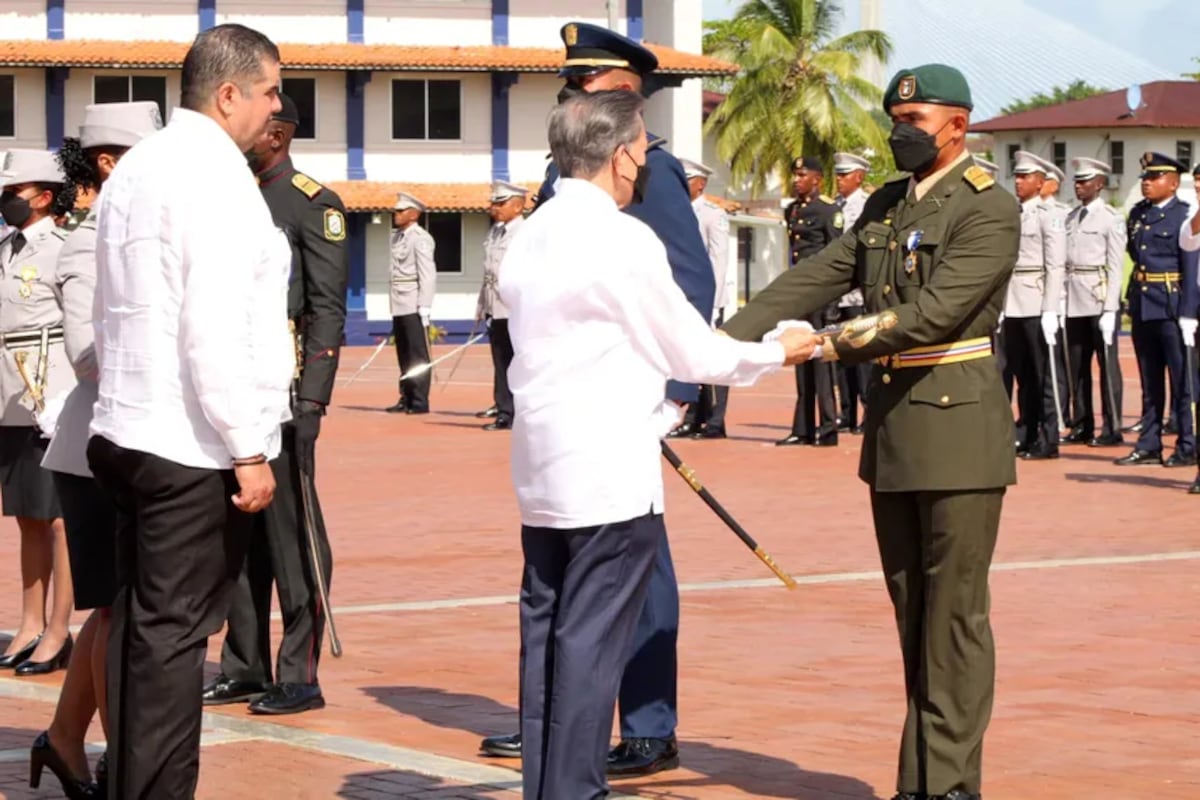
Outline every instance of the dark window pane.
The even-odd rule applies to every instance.
[[[425,139],[425,81],[395,80],[392,83],[392,139]]]
[[[13,75],[0,75],[0,137],[10,137],[15,136],[15,79]]]
[[[428,84],[429,110],[429,139],[447,139],[456,140],[461,138],[460,82],[456,80],[430,80]]]
[[[315,125],[316,109],[316,83],[314,78],[283,78],[282,83],[283,92],[295,102],[300,120],[295,136],[298,139],[316,139]]]
[[[1067,165],[1067,150],[1065,142],[1055,142],[1053,148],[1053,159],[1054,165],[1065,172]]]
[[[130,101],[129,92],[129,76],[96,75],[94,79],[94,103],[107,103],[126,102]]]
[[[1124,141],[1110,141],[1109,153],[1110,159],[1109,165],[1112,169],[1113,175],[1122,175],[1124,172]]]
[[[1011,177],[1014,173],[1016,153],[1020,150],[1020,146],[1015,144],[1010,144],[1007,149],[1008,165],[1008,173]]]
[[[438,272],[451,272],[456,273],[462,271],[462,215],[458,213],[428,213],[426,217],[426,229],[436,241],[435,259]]]
[[[166,78],[162,76],[140,76],[136,75],[131,77],[131,101],[153,101],[158,105],[161,118],[166,120]]]
[[[1190,171],[1192,166],[1193,152],[1193,143],[1190,141],[1177,141],[1177,148],[1176,159],[1184,165],[1185,169]]]

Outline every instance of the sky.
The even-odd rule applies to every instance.
[[[1200,3],[1195,0],[1056,0],[1029,2],[1024,0],[939,0],[949,6],[962,9],[965,17],[970,4],[986,2],[989,7],[1011,7],[1016,11],[1023,5],[1029,5],[1074,25],[1102,40],[1122,48],[1172,74],[1200,70],[1191,58],[1200,55]],[[740,4],[741,0],[702,0],[705,19],[728,18]],[[860,0],[842,0],[847,26],[857,26]],[[883,0],[885,19],[890,5],[903,3],[905,0]],[[980,36],[993,38],[995,31],[981,30]]]

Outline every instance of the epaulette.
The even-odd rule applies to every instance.
[[[650,135],[647,147],[648,150],[665,146],[669,142],[667,138],[654,135]]]
[[[883,184],[886,185],[901,182],[908,182],[912,178],[911,173],[905,172],[897,172],[890,175],[883,180]]]
[[[965,170],[963,174],[963,178],[977,193],[987,190],[995,185],[995,180],[987,171],[977,165],[972,165]]]
[[[303,173],[296,172],[292,178],[292,185],[306,195],[310,200],[314,198],[319,194],[323,186]]]
[[[819,199],[827,204],[834,205],[835,201],[831,198],[823,194],[819,195]]]
[[[65,228],[61,227],[55,227],[52,232],[53,235],[63,241],[67,238],[71,231]]]

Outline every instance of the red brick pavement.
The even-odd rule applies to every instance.
[[[375,762],[374,745],[418,750],[481,765],[507,767],[475,756],[479,735],[508,731],[515,724],[516,609],[505,604],[367,612],[354,606],[515,595],[520,561],[507,463],[507,434],[481,432],[471,413],[488,405],[490,368],[484,348],[473,348],[449,388],[433,391],[434,414],[401,418],[378,411],[394,400],[396,368],[386,353],[353,386],[339,388],[321,440],[319,483],[337,557],[333,595],[347,657],[323,660],[322,681],[330,704],[324,711],[270,722],[362,742],[362,761],[270,740],[205,746],[200,797],[506,797],[476,781],[433,778]],[[885,591],[874,573],[878,567],[863,485],[854,477],[859,441],[846,436],[838,449],[773,448],[791,415],[791,376],[783,372],[752,390],[734,390],[728,442],[679,442],[677,448],[718,496],[785,568],[797,574],[833,576],[790,593],[772,585],[684,592],[680,656],[682,770],[618,786],[622,791],[660,798],[889,798],[902,704],[899,659]],[[992,586],[998,653],[998,699],[985,757],[987,798],[1200,798],[1200,628],[1195,624],[1196,500],[1184,494],[1191,470],[1119,469],[1109,462],[1125,450],[1073,448],[1058,461],[1019,465],[1021,483],[1008,494]],[[771,577],[675,476],[667,475],[669,524],[681,583],[690,584]],[[0,701],[0,755],[26,745],[52,713],[48,702]],[[10,598],[0,628],[16,625],[16,530],[4,521],[0,596]],[[27,797],[17,788],[26,764],[0,760],[0,796]],[[1166,553],[1181,558],[1117,563],[1071,563],[1079,559]],[[343,376],[351,376],[370,349],[354,349],[344,357]],[[1137,403],[1136,368],[1127,366],[1127,409]],[[244,709],[224,709],[216,721],[246,719]],[[212,642],[209,667],[214,671],[219,641]],[[0,698],[15,679],[0,677]]]

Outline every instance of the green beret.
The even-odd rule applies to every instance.
[[[926,103],[961,107],[971,111],[973,107],[969,85],[959,69],[941,64],[928,64],[914,68],[901,70],[892,78],[884,94],[883,105],[885,112],[898,103]]]

